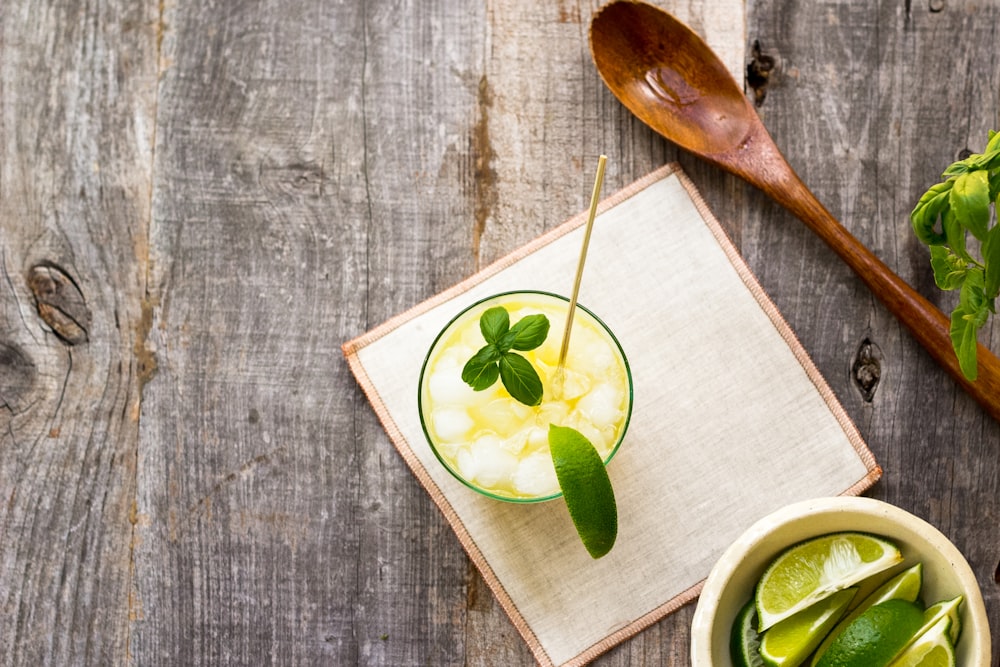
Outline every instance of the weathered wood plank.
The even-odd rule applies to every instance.
[[[0,664],[117,664],[126,659],[130,613],[134,613],[130,589],[140,388],[146,376],[141,353],[146,322],[143,309],[155,99],[155,8],[149,4],[110,1],[90,9],[77,3],[2,3],[0,11],[0,421]]]
[[[766,123],[794,166],[836,217],[900,275],[948,312],[955,300],[934,287],[927,251],[914,237],[907,217],[918,199],[962,149],[982,150],[988,129],[997,125],[1000,79],[996,66],[995,26],[1000,17],[997,3],[805,3],[757,2],[749,35],[780,61],[761,110]],[[1000,516],[1000,486],[997,461],[1000,448],[1000,427],[961,391],[844,267],[792,219],[765,202],[756,201],[742,230],[743,252],[868,440],[887,474],[872,494],[932,521],[960,547],[978,574],[994,627],[1000,620],[1000,591],[992,579],[1000,555],[995,538],[996,521],[972,518]],[[879,380],[869,401],[854,378],[858,351],[867,342],[878,362]],[[996,324],[982,340],[999,349]]]
[[[478,79],[471,58],[478,35],[466,9],[447,3],[407,7],[392,3],[317,2],[226,4],[181,2],[167,8],[157,148],[151,289],[158,300],[153,329],[159,372],[147,389],[142,422],[143,452],[139,494],[143,542],[136,555],[138,590],[146,618],[134,627],[136,663],[193,664],[275,662],[289,664],[461,664],[461,620],[467,564],[456,542],[385,436],[350,376],[338,349],[342,342],[459,278],[471,268],[469,201],[462,190],[472,172],[469,151]]]
[[[522,640],[390,443],[340,358],[340,344],[468,275],[585,207],[598,154],[610,156],[605,194],[673,159],[681,161],[864,433],[887,473],[873,493],[933,521],[966,553],[982,583],[993,627],[1000,627],[995,519],[1000,513],[999,428],[940,371],[839,261],[798,223],[741,182],[678,152],[632,117],[603,87],[590,61],[586,26],[600,3],[409,1],[327,2],[323,0],[87,4],[9,0],[0,6],[0,664],[250,664],[507,665],[533,662]],[[905,221],[913,202],[961,149],[981,149],[986,130],[1000,122],[1000,76],[992,32],[1000,13],[997,3],[891,3],[663,0],[658,3],[703,30],[738,76],[758,40],[764,57],[776,57],[760,113],[793,164],[844,225],[926,295],[947,306]],[[691,605],[596,660],[601,665],[686,665]],[[855,380],[860,348],[880,380],[867,400]],[[1000,349],[1000,326],[989,331],[993,349]]]

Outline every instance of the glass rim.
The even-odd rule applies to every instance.
[[[526,294],[548,297],[563,302],[568,306],[571,300],[564,295],[537,289],[514,289],[486,296],[463,308],[444,325],[434,338],[422,363],[417,386],[417,400],[418,414],[423,434],[435,457],[449,473],[465,486],[482,495],[502,502],[528,504],[544,502],[560,498],[563,494],[561,490],[546,495],[531,497],[513,497],[496,493],[475,484],[465,478],[447,462],[439,451],[428,429],[424,415],[423,400],[424,379],[428,365],[440,341],[456,322],[470,311],[488,302],[512,296]],[[625,414],[621,429],[614,445],[603,460],[606,467],[619,450],[627,432],[633,409],[633,380],[628,359],[620,342],[608,325],[592,311],[577,301],[576,306],[590,317],[607,335],[613,343],[624,365],[627,388],[627,402]]]

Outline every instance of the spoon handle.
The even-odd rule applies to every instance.
[[[966,379],[960,368],[950,337],[950,318],[905,282],[840,224],[826,209],[785,162],[787,173],[782,168],[772,172],[766,182],[756,184],[763,190],[801,220],[826,243],[857,275],[910,332],[913,336],[991,416],[1000,421],[1000,360],[985,346],[978,344],[978,378],[974,382]]]

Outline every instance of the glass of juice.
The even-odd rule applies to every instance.
[[[603,322],[586,308],[577,304],[567,353],[561,377],[556,373],[568,313],[569,299],[541,291],[515,291],[491,296],[468,307],[448,323],[434,341],[422,367],[419,383],[418,407],[423,430],[437,459],[463,484],[491,498],[512,502],[540,502],[561,496],[548,444],[549,424],[575,428],[592,443],[606,465],[616,453],[627,429],[632,409],[632,379],[627,359],[617,339]],[[532,350],[517,352],[531,363],[543,384],[541,404],[531,407],[513,398],[500,380],[485,390],[476,391],[461,378],[464,365],[487,343],[479,326],[482,314],[499,305],[508,311],[511,325],[528,315],[545,314],[551,326],[543,343]]]

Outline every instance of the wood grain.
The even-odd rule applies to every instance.
[[[128,649],[132,594],[140,392],[148,373],[142,366],[145,286],[152,165],[150,161],[156,95],[155,14],[148,5],[111,1],[94,13],[76,2],[46,5],[3,3],[0,12],[0,350],[0,664],[113,664],[125,661]]]
[[[340,344],[456,282],[585,207],[598,154],[609,155],[606,194],[674,158],[681,161],[864,434],[887,474],[872,493],[934,522],[967,555],[983,586],[992,625],[1000,628],[996,527],[1000,521],[1000,427],[955,385],[821,241],[743,182],[678,152],[630,115],[603,87],[590,61],[586,27],[598,3],[534,2],[255,0],[240,3],[5,0],[0,6],[0,665],[57,665],[509,665],[532,664],[526,647],[387,438],[341,358]],[[920,194],[962,149],[978,150],[1000,119],[1000,77],[994,42],[1000,4],[963,2],[936,3],[663,0],[662,5],[707,28],[737,74],[754,54],[773,59],[759,113],[790,162],[836,218],[925,297],[948,309],[951,297],[933,288],[925,250],[914,241],[905,218]],[[599,665],[687,665],[690,605],[597,659]],[[1000,330],[993,324],[982,340],[1000,351]]]

